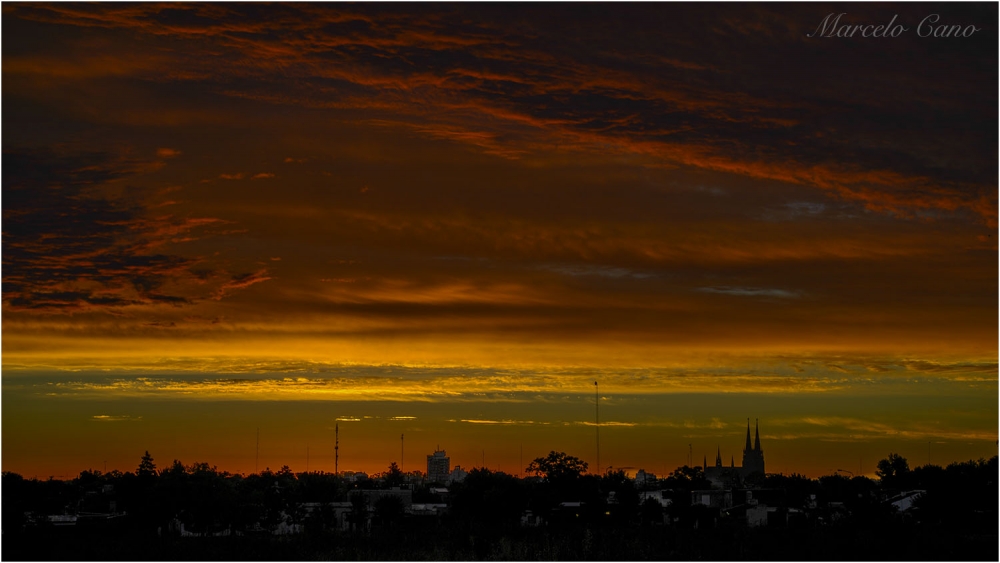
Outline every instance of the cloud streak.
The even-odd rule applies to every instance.
[[[887,363],[895,369],[877,375],[850,361],[841,362],[852,368],[814,367],[804,374],[784,375],[790,364],[773,360],[768,367],[750,365],[740,368],[608,369],[501,370],[482,368],[426,368],[395,366],[347,366],[332,364],[234,359],[224,362],[187,364],[175,362],[133,368],[143,373],[162,373],[154,376],[132,375],[122,370],[117,377],[85,377],[37,384],[53,394],[88,394],[145,397],[186,397],[192,399],[312,400],[322,398],[363,401],[402,400],[456,402],[489,400],[512,403],[537,401],[540,394],[574,400],[585,398],[595,379],[600,379],[606,405],[614,406],[624,397],[666,394],[824,395],[846,396],[852,393],[933,395],[945,389],[965,388],[973,375],[989,367],[953,365],[953,369],[929,374],[909,369],[906,363]],[[460,421],[471,424],[527,424],[531,421],[503,418],[469,418]],[[674,427],[692,430],[703,428],[718,430],[728,427],[722,420],[713,419],[704,426],[688,420]],[[636,421],[603,421],[607,426],[636,425]],[[414,415],[393,415],[389,420],[416,420]],[[974,379],[996,389],[996,380]],[[805,358],[800,359],[818,366],[824,363]],[[828,418],[826,424],[845,422]],[[228,372],[232,377],[211,376]],[[16,366],[4,366],[16,374]]]
[[[148,192],[137,197],[116,195],[117,185],[147,171],[153,162],[103,153],[57,153],[47,150],[10,150],[4,152],[4,254],[3,299],[5,311],[68,314],[102,311],[117,315],[130,307],[180,307],[207,298],[204,285],[217,285],[212,296],[215,300],[267,279],[266,270],[235,276],[221,283],[205,257],[183,252],[183,246],[223,234],[229,222],[215,217],[181,217],[160,212],[160,200],[167,192]]]
[[[137,421],[142,419],[142,416],[135,417],[128,415],[109,415],[104,414],[100,415],[94,415],[91,420],[102,422],[122,422]]]
[[[793,291],[777,289],[738,287],[707,287],[695,289],[698,291],[708,293],[737,296],[758,297],[768,297],[788,299],[800,297],[798,293]]]

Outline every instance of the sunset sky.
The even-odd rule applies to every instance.
[[[717,452],[739,464],[748,418],[758,419],[768,471],[820,476],[841,469],[873,475],[876,460],[898,451],[914,465],[996,456],[998,431],[997,4],[544,4],[4,4],[2,8],[2,468],[29,476],[71,478],[86,468],[133,470],[146,449],[160,465],[205,461],[233,472],[253,472],[258,427],[261,468],[333,471],[333,428],[340,424],[340,468],[380,472],[392,461],[420,470],[437,445],[464,467],[485,465],[514,473],[550,450],[566,451],[596,465],[594,381],[600,381],[601,465],[662,473]],[[844,24],[902,24],[899,37],[817,37],[824,16],[843,12]],[[940,25],[975,26],[968,37],[920,37],[933,13]]]

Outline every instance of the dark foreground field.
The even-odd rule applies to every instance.
[[[3,534],[2,557],[4,561],[25,560],[998,560],[998,534],[976,534],[916,526],[902,525],[879,529],[828,527],[817,529],[740,529],[723,527],[704,530],[684,530],[665,527],[632,528],[526,529],[497,533],[487,531],[451,530],[439,526],[400,530],[376,530],[369,534],[324,532],[293,537],[233,537],[187,538],[146,536],[119,530],[33,530],[18,534]]]

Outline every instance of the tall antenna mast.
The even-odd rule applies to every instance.
[[[258,467],[259,459],[259,426],[256,430],[256,442],[255,465],[255,474],[259,473]]]
[[[335,425],[335,475],[339,473],[339,423]]]
[[[596,431],[597,469],[597,474],[601,476],[600,451],[599,430],[600,426],[599,419],[599,386],[597,381],[595,380],[595,417],[596,425],[595,423]]]
[[[404,455],[404,434],[401,433],[401,454],[400,465],[400,469],[401,473],[403,471]]]

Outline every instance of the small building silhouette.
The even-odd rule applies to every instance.
[[[451,472],[450,459],[444,450],[437,450],[432,454],[427,456],[427,481],[432,483],[437,482],[446,482]]]
[[[640,487],[648,485],[652,485],[656,483],[657,479],[656,475],[652,473],[647,472],[643,469],[639,469],[636,474],[634,480],[635,484]]]
[[[703,505],[711,508],[722,509],[726,509],[733,506],[732,492],[728,490],[707,489],[709,490],[691,490],[691,505]]]
[[[463,469],[458,464],[451,472],[447,480],[448,484],[458,482],[462,482],[468,476],[468,472]]]

